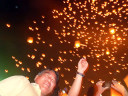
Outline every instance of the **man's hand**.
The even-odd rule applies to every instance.
[[[83,74],[84,74],[84,73],[88,68],[88,63],[86,59],[87,58],[83,58],[79,60],[81,61],[78,62],[78,70],[77,71]]]
[[[128,96],[128,93],[124,86],[119,83],[116,81],[112,80],[112,82],[111,87],[120,93],[124,96]]]
[[[103,92],[109,88],[110,87],[104,87],[102,86],[105,81],[98,81],[96,84],[96,92],[95,96],[100,96]]]

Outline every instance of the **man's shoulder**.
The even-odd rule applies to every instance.
[[[24,82],[29,82],[29,81],[25,76],[19,75],[13,75],[15,76],[11,76],[1,81],[2,82],[7,82],[5,81],[14,82],[21,82],[19,83]]]
[[[19,80],[23,79],[22,80],[26,79],[24,80],[28,79],[24,76],[22,75],[13,75],[15,76],[11,76],[5,79],[21,79]]]
[[[21,75],[16,75],[8,77],[10,79],[16,78],[19,79],[27,79],[25,76]]]

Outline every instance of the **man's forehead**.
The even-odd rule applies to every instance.
[[[52,75],[53,74],[54,74],[56,78],[56,75],[54,71],[50,70],[44,70],[43,74],[44,72],[44,74],[47,73]]]

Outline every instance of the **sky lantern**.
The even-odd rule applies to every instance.
[[[116,32],[114,28],[110,28],[109,30],[110,34],[115,34],[115,32]]]
[[[75,47],[78,48],[80,47],[80,41],[75,41]]]
[[[117,40],[121,40],[121,37],[117,37]]]
[[[96,54],[96,57],[99,58],[100,56],[100,54]]]
[[[27,40],[28,43],[33,43],[33,37],[28,37]]]
[[[109,55],[110,53],[110,51],[108,50],[106,50],[106,55]]]
[[[6,24],[6,25],[9,29],[11,26],[10,24]]]
[[[5,68],[5,72],[8,73],[8,70],[6,69]]]

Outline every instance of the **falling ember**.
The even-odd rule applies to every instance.
[[[75,47],[78,48],[80,47],[80,41],[75,41]]]
[[[33,37],[28,37],[27,40],[28,43],[33,43]]]

